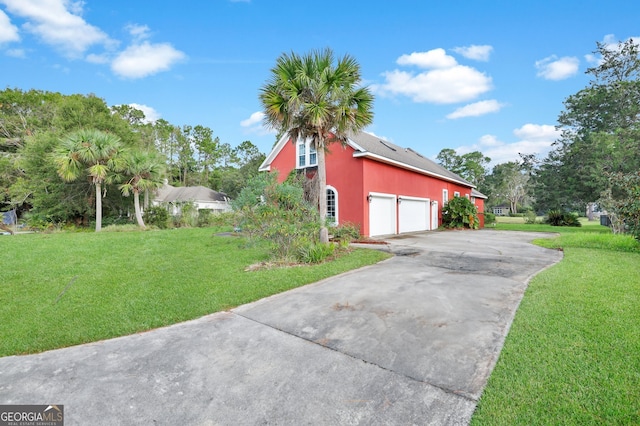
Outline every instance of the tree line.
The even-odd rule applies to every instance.
[[[514,213],[523,208],[542,213],[552,210],[584,212],[588,203],[595,202],[608,213],[615,231],[629,231],[640,236],[640,64],[639,47],[632,39],[614,46],[597,43],[596,56],[601,58],[599,63],[586,71],[592,78],[587,87],[568,97],[558,118],[558,126],[561,136],[545,159],[539,159],[534,155],[521,155],[518,160],[496,165],[489,171],[487,166],[491,160],[478,152],[459,155],[452,149],[442,149],[437,158],[440,163],[476,185],[480,191],[489,196],[488,207],[508,203]]]
[[[108,106],[104,100],[94,95],[69,95],[33,89],[26,91],[8,88],[0,92],[0,212],[11,210],[35,223],[74,223],[86,225],[96,218],[95,202],[102,201],[106,221],[125,220],[132,216],[134,200],[129,195],[142,189],[147,196],[144,202],[148,203],[148,191],[165,180],[175,186],[202,185],[225,193],[233,199],[245,185],[246,181],[256,174],[264,156],[250,141],[245,141],[234,147],[216,137],[210,128],[200,125],[174,125],[162,119],[149,123],[143,112],[128,105]],[[105,135],[118,143],[117,151],[126,151],[126,164],[115,165],[106,173],[107,159],[98,159],[102,154],[90,150],[87,144],[91,141],[103,141]],[[100,197],[96,191],[96,182],[100,183]],[[152,179],[154,184],[145,183],[145,179]]]

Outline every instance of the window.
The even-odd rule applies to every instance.
[[[338,224],[338,214],[337,191],[332,186],[327,186],[326,194],[327,202],[327,211],[326,218],[328,222],[334,225]]]
[[[449,198],[448,191],[447,189],[443,189],[442,193],[443,195],[443,205],[447,203]]]
[[[472,200],[470,201],[474,201],[474,199],[471,199],[470,194],[465,194],[465,196],[466,198]]]
[[[314,144],[309,140],[304,141],[299,141],[297,145],[297,168],[302,168],[309,167],[317,165],[317,153]]]
[[[454,191],[454,197],[458,197],[460,196],[460,192],[456,191]]]

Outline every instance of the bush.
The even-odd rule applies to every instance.
[[[578,227],[582,226],[579,220],[577,215],[572,213],[567,212],[563,212],[559,210],[552,210],[548,212],[544,222],[552,226],[561,226]]]
[[[444,206],[442,211],[443,225],[446,228],[461,228],[478,229],[479,225],[479,220],[477,214],[477,208],[470,200],[465,197],[455,197],[448,202]]]
[[[271,245],[272,256],[277,260],[296,259],[300,258],[299,249],[308,250],[318,241],[320,226],[319,216],[316,208],[304,200],[303,188],[289,183],[278,184],[274,174],[262,174],[251,180],[235,200],[234,205],[239,218],[238,225],[250,238],[257,238],[269,241]],[[317,257],[312,253],[311,257]]]
[[[484,214],[485,222],[485,226],[488,225],[495,224],[496,222],[496,215],[490,212],[485,212]]]
[[[323,243],[310,242],[304,239],[302,244],[298,245],[296,252],[296,258],[299,262],[306,263],[320,263],[322,262],[334,254],[335,250],[335,245],[332,243],[323,244]]]
[[[198,222],[199,214],[198,210],[193,202],[185,202],[181,203],[180,214],[174,218],[174,223],[179,227],[198,227]]]
[[[524,222],[527,224],[536,224],[537,222],[537,216],[535,212],[531,210],[526,212],[524,218]]]
[[[155,226],[160,229],[164,229],[168,228],[169,224],[169,213],[164,207],[160,206],[151,206],[145,210],[143,216],[143,220],[146,225]]]
[[[350,242],[355,241],[360,239],[360,230],[359,225],[350,223],[345,223],[335,227],[330,228],[331,233],[334,239],[338,241],[345,241]]]
[[[238,215],[234,212],[224,212],[220,213],[215,213],[211,215],[209,222],[210,226],[227,227],[235,227],[238,222]]]

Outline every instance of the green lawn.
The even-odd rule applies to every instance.
[[[388,256],[381,251],[360,249],[327,263],[310,266],[268,269],[246,272],[245,267],[269,258],[265,247],[249,247],[243,238],[214,236],[213,229],[176,229],[163,231],[133,232],[69,233],[0,236],[0,356],[30,353],[124,335],[159,327],[227,309],[349,270],[380,261]]]
[[[536,425],[559,424],[565,425],[640,424],[640,246],[632,237],[602,234],[598,226],[581,228],[580,233],[562,227],[560,237],[535,241],[541,246],[564,249],[564,259],[558,264],[536,276],[527,289],[498,361],[472,419],[472,425]]]
[[[600,225],[599,221],[589,221],[585,218],[580,218],[581,227],[556,227],[549,225],[540,223],[532,224],[526,224],[523,217],[517,217],[500,216],[496,217],[497,223],[493,226],[488,226],[489,229],[521,231],[538,232],[551,232],[574,233],[582,233],[586,232],[593,233],[610,234],[611,232],[610,228]],[[542,221],[542,217],[538,217],[538,221]]]

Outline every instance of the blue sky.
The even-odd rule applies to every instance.
[[[267,154],[276,139],[274,133],[262,126],[258,94],[278,56],[284,52],[304,53],[313,49],[332,48],[337,56],[352,54],[361,65],[364,82],[375,93],[374,122],[367,131],[433,158],[443,148],[454,148],[461,154],[478,149],[493,159],[493,164],[516,159],[519,152],[545,155],[556,136],[555,125],[565,98],[588,85],[589,78],[584,71],[598,62],[592,55],[598,41],[612,43],[639,35],[640,1],[606,1],[424,1],[414,0],[378,1],[204,0],[198,1],[132,0],[0,0],[0,63],[2,88],[38,89],[65,93],[96,94],[110,105],[135,104],[151,119],[163,118],[175,125],[202,125],[210,127],[221,140],[235,146],[248,139]]]

